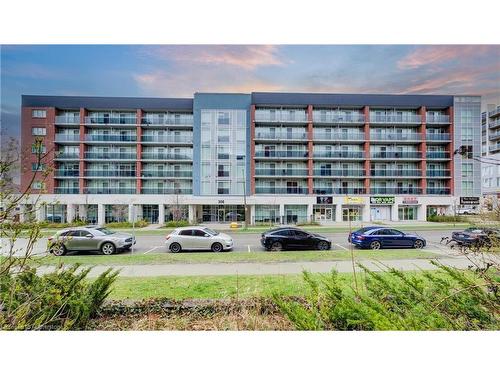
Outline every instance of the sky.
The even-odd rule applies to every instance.
[[[17,45],[2,45],[0,55],[2,145],[10,137],[19,137],[21,94],[43,95],[133,96],[148,97],[192,97],[194,92],[229,92],[276,91],[349,93],[431,94],[481,95],[484,103],[500,104],[500,45]]]

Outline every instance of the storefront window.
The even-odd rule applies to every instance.
[[[280,223],[279,205],[255,205],[255,217],[254,219],[255,223]]]
[[[315,205],[314,208],[314,221],[318,222],[327,221],[335,221],[335,205]]]
[[[362,214],[361,213],[361,208],[359,207],[344,207],[342,210],[342,220],[345,221],[361,221]]]
[[[417,218],[417,207],[415,206],[400,206],[398,209],[398,214],[399,220],[416,220]]]

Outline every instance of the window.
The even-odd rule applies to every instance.
[[[45,145],[38,144],[34,144],[33,146],[32,144],[32,153],[35,154],[44,154],[46,152],[46,148]]]
[[[36,182],[33,182],[32,187],[33,189],[42,190],[40,189],[45,189],[45,183],[39,181],[35,181]]]
[[[399,220],[416,220],[417,218],[417,207],[413,206],[400,206],[398,209],[398,216]]]
[[[206,237],[204,236],[208,233],[203,232],[205,231],[199,230],[193,230],[193,234],[191,235],[198,237]]]
[[[465,195],[469,195],[473,194],[473,181],[462,181],[461,188],[462,186],[462,194]]]
[[[462,132],[461,139],[463,142],[472,142],[473,140],[473,128],[466,127],[468,128],[462,128]]]
[[[463,179],[464,178],[472,177],[473,175],[473,165],[469,163],[463,163],[461,169]]]
[[[45,136],[46,134],[46,128],[39,127],[36,127],[32,128],[32,135],[41,136]]]
[[[38,163],[32,163],[32,171],[44,171],[45,169],[45,164],[41,163],[40,164]]]
[[[32,110],[32,118],[46,118],[46,110]]]
[[[229,125],[230,121],[229,114],[228,112],[218,112],[218,125]]]

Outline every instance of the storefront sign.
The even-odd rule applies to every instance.
[[[344,198],[344,203],[347,204],[364,204],[365,202],[365,201],[363,197],[353,197],[347,196],[345,197]]]
[[[463,205],[479,205],[479,197],[460,197],[460,204]]]
[[[371,197],[370,198],[370,203],[373,204],[380,204],[391,205],[395,203],[395,197],[387,196],[373,196]]]
[[[317,204],[332,204],[333,202],[333,197],[331,196],[317,196]]]
[[[418,198],[416,197],[405,197],[404,196],[402,204],[403,203],[404,204],[418,204]]]

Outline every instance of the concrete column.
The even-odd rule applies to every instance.
[[[190,204],[188,207],[188,217],[189,223],[194,224],[196,220],[196,213],[195,215],[196,209],[196,205]]]
[[[87,219],[87,205],[83,204],[80,204],[79,207],[79,215],[80,219],[86,221]]]
[[[250,218],[250,222],[249,220],[250,225],[255,225],[255,221],[256,209],[255,205],[251,205],[249,206],[250,208],[249,212]]]
[[[307,220],[308,222],[313,220],[313,204],[308,204],[307,207]]]
[[[279,206],[279,210],[280,222],[282,224],[284,224],[284,219],[285,221],[284,215],[285,217],[285,211],[284,204],[280,204]]]
[[[132,223],[132,222],[136,221],[135,209],[133,204],[129,204],[128,207],[128,221]]]
[[[26,205],[21,204],[19,207],[19,221],[20,223],[24,223],[26,220]]]
[[[36,207],[35,216],[37,222],[40,222],[45,221],[46,217],[46,206],[44,205],[38,205],[40,206]]]
[[[418,206],[417,211],[417,220],[422,221],[426,221],[426,219],[427,205],[423,204],[422,204]]]
[[[162,202],[160,205],[159,203],[159,208],[158,213],[159,211],[158,218],[158,224],[160,225],[164,225],[165,223],[165,206]]]
[[[365,222],[369,222],[371,221],[370,212],[370,208],[369,199],[368,201],[362,208],[362,221]]]
[[[391,221],[399,221],[398,212],[398,206],[395,202],[391,207]]]
[[[67,223],[71,223],[75,220],[76,212],[76,205],[72,204],[69,204],[68,203],[66,213],[67,211],[67,219],[66,217]]]
[[[98,204],[98,225],[104,225],[105,223],[105,205],[103,204]]]
[[[338,222],[342,222],[342,203],[341,205],[340,203],[336,205],[335,214],[335,221]]]
[[[142,220],[143,218],[143,214],[142,205],[138,204],[139,205],[135,205],[135,219],[136,221],[140,219]]]

